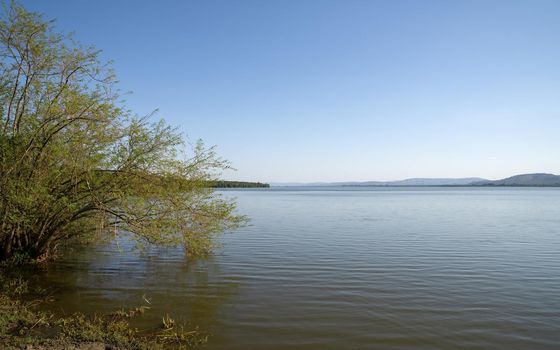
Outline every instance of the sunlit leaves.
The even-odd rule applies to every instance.
[[[33,258],[51,256],[59,245],[79,240],[84,241],[128,231],[141,241],[162,244],[185,244],[190,255],[206,254],[211,250],[214,236],[224,230],[234,228],[243,223],[245,218],[234,215],[235,204],[219,197],[207,187],[229,164],[216,156],[213,148],[206,149],[201,142],[187,148],[178,131],[162,121],[153,122],[153,117],[135,117],[117,102],[114,74],[107,65],[100,63],[97,50],[81,47],[70,37],[54,32],[50,23],[18,6],[12,6],[0,22],[0,67],[3,71],[0,88],[0,259],[6,259],[15,252],[27,254]]]

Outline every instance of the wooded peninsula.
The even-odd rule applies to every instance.
[[[269,188],[270,184],[258,182],[253,182],[231,181],[216,181],[212,183],[211,182],[211,187],[214,188]]]

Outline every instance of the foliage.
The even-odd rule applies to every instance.
[[[0,20],[0,179],[0,261],[16,256],[41,260],[53,257],[60,245],[76,241],[88,242],[110,234],[129,232],[141,241],[159,244],[185,244],[190,255],[207,254],[211,249],[214,236],[224,230],[238,227],[245,219],[234,214],[235,204],[214,193],[206,183],[216,181],[220,171],[229,167],[227,162],[217,157],[213,148],[207,148],[200,142],[188,148],[177,131],[163,122],[150,122],[152,116],[137,117],[120,105],[114,74],[109,65],[101,62],[98,51],[78,45],[72,37],[55,32],[52,23],[43,19],[41,15],[28,12],[22,7],[12,4]]]

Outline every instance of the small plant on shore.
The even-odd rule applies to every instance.
[[[174,328],[175,326],[175,320],[174,320],[168,315],[167,315],[162,318],[162,328],[165,330],[170,330]]]
[[[179,330],[172,329],[166,330],[156,336],[159,342],[168,346],[172,346],[179,347],[183,344],[193,347],[202,344],[206,343],[208,340],[208,335],[204,335],[200,333],[198,329],[190,330],[185,330],[182,325]]]
[[[127,310],[122,309],[110,314],[118,317],[127,318],[131,318],[140,315],[144,314],[146,311],[150,309],[150,307],[145,306],[142,306]]]

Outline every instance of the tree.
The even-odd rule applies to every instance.
[[[18,254],[37,259],[52,258],[60,245],[77,241],[88,242],[106,235],[127,232],[141,241],[158,244],[185,244],[189,255],[206,254],[211,250],[214,236],[224,230],[238,227],[246,219],[235,214],[235,203],[219,196],[207,187],[208,181],[215,181],[221,170],[229,167],[227,162],[217,157],[213,148],[205,148],[201,142],[189,148],[176,130],[163,122],[150,122],[151,117],[136,117],[122,107],[118,100],[115,77],[109,65],[101,63],[98,51],[80,46],[72,37],[55,32],[52,23],[43,19],[41,15],[29,12],[20,6],[12,4],[0,20],[0,192],[0,261]]]

